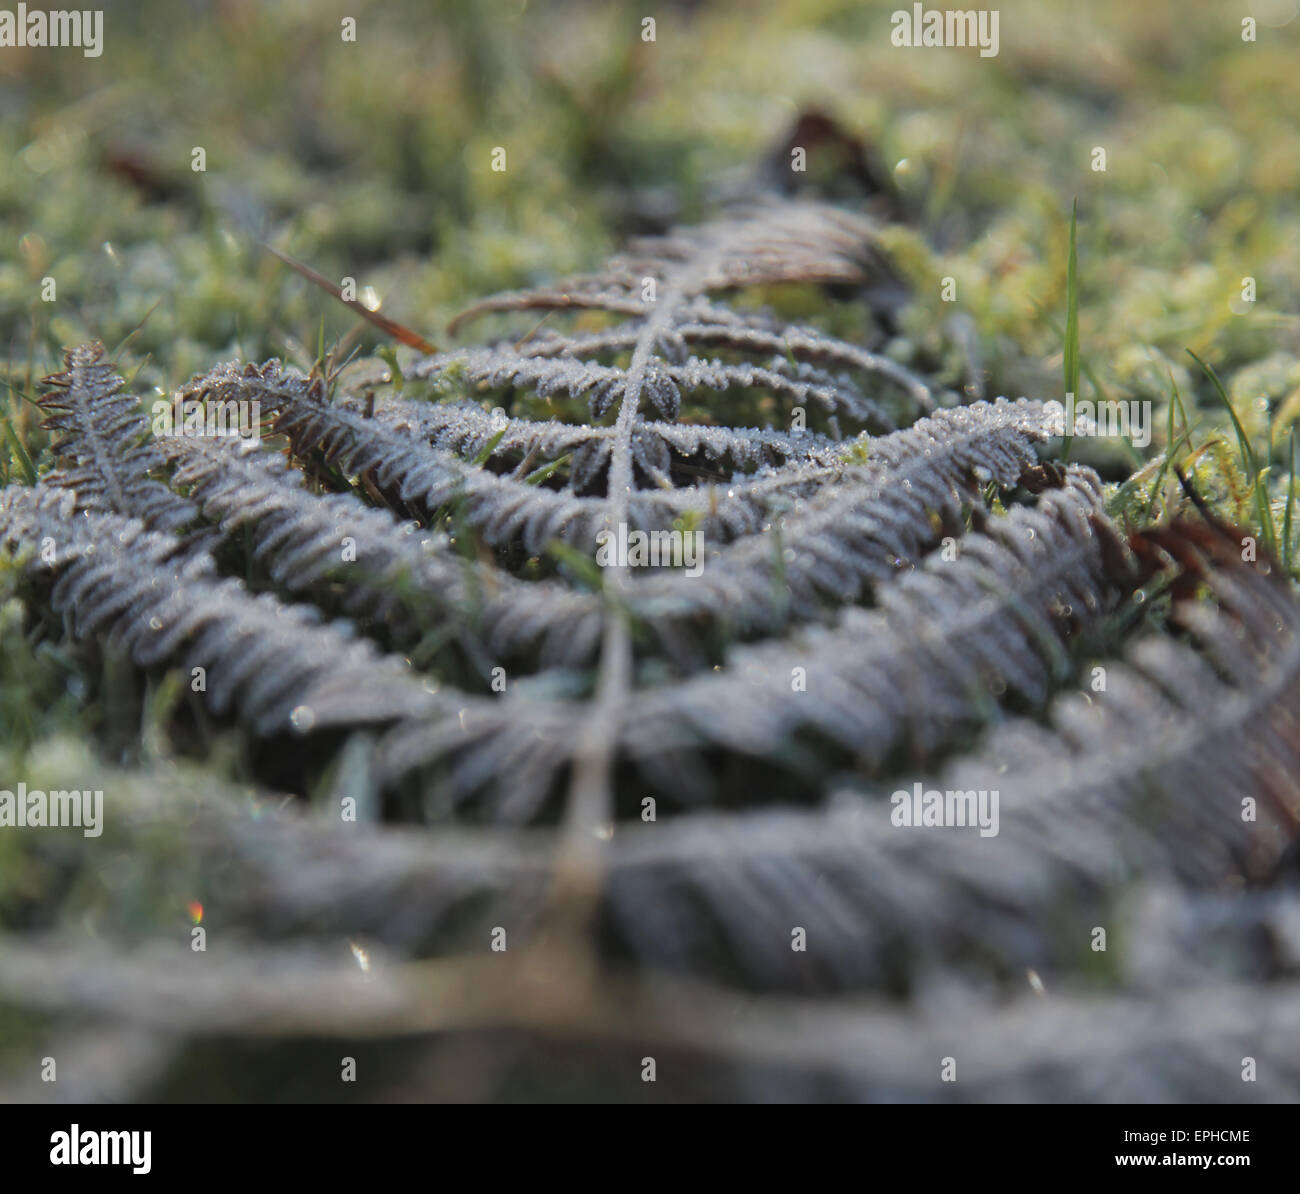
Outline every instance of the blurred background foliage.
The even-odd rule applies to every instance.
[[[913,219],[889,236],[918,293],[907,335],[933,337],[953,307],[939,303],[939,277],[957,279],[959,308],[973,317],[995,391],[1036,379],[1016,358],[1053,368],[1063,314],[1068,209],[1079,196],[1082,339],[1085,360],[1115,396],[1168,397],[1170,368],[1185,392],[1200,385],[1183,350],[1190,346],[1230,376],[1252,365],[1236,389],[1255,432],[1297,391],[1296,301],[1300,248],[1297,32],[1293,0],[1257,3],[1258,41],[1243,43],[1238,9],[1207,2],[1002,4],[997,58],[967,50],[894,48],[889,42],[891,5],[848,0],[692,3],[575,3],[528,0],[193,2],[108,3],[102,56],[39,48],[0,51],[0,324],[10,371],[53,367],[60,345],[97,337],[112,347],[142,324],[129,346],[144,385],[169,387],[221,357],[284,355],[310,363],[320,335],[343,336],[354,319],[255,247],[264,237],[328,274],[372,287],[386,311],[437,338],[450,314],[473,295],[595,265],[627,234],[695,218],[751,185],[805,111],[824,112],[865,145],[893,178]],[[58,302],[39,302],[43,277],[57,279]],[[1257,279],[1257,303],[1240,302],[1242,277]],[[507,149],[507,171],[490,169],[494,147]],[[195,146],[206,150],[206,173],[190,170]],[[1107,150],[1106,172],[1091,169],[1093,147]],[[345,17],[357,21],[355,44],[340,36]],[[655,42],[641,40],[644,17],[655,18]]]

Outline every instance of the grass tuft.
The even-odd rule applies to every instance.
[[[1276,559],[1277,554],[1276,533],[1271,514],[1266,484],[1267,469],[1261,467],[1249,437],[1232,405],[1223,385],[1214,369],[1188,347],[1187,352],[1207,375],[1227,412],[1232,423],[1241,455],[1243,468],[1250,481],[1259,529],[1264,545]]]

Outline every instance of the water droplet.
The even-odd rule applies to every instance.
[[[317,718],[311,706],[299,705],[293,709],[290,715],[290,723],[298,733],[308,733],[313,727]]]

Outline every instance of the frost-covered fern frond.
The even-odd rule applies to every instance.
[[[662,573],[630,577],[624,599],[644,618],[710,614],[738,625],[772,626],[774,529],[789,548],[780,566],[788,595],[775,603],[801,616],[811,616],[820,601],[854,601],[868,583],[884,579],[916,560],[939,540],[936,527],[960,533],[959,515],[990,481],[1009,489],[1038,461],[1032,445],[1049,437],[1049,420],[1040,403],[982,404],[941,412],[902,431],[869,441],[870,460],[856,465],[850,450],[817,444],[813,458],[769,466],[719,485],[639,490],[628,496],[624,513],[630,529],[669,532],[687,523],[703,537],[706,559],[703,576]],[[591,550],[608,521],[610,501],[529,484],[521,478],[478,467],[438,445],[439,435],[410,403],[378,404],[371,418],[349,402],[330,406],[300,399],[287,404],[276,425],[290,436],[298,455],[319,448],[327,460],[352,475],[365,473],[396,505],[413,505],[427,514],[458,501],[465,519],[495,548],[515,544],[534,555],[556,540]],[[464,450],[482,454],[477,428],[461,441]],[[694,448],[689,428],[678,442]],[[592,442],[608,448],[609,435]]]
[[[633,827],[612,847],[608,916],[637,949],[673,966],[722,966],[724,974],[784,985],[861,984],[907,990],[929,970],[994,966],[1005,978],[1030,967],[1049,975],[1067,970],[1087,951],[1090,927],[1107,923],[1111,904],[1129,883],[1159,875],[1190,888],[1221,893],[1267,879],[1300,829],[1300,610],[1285,583],[1221,556],[1210,581],[1224,606],[1183,605],[1176,616],[1197,631],[1198,648],[1158,635],[1136,641],[1124,660],[1105,664],[1103,682],[1054,702],[1050,728],[1028,719],[1011,721],[976,755],[959,759],[940,775],[899,773],[901,795],[912,799],[914,782],[925,791],[999,794],[996,834],[982,835],[980,827],[933,829],[895,823],[892,793],[841,790],[816,811],[689,816],[657,827]],[[791,953],[789,936],[793,923],[807,929],[808,957]],[[718,934],[731,944],[719,955]]]
[[[680,747],[692,753],[702,741],[761,758],[802,729],[878,766],[904,746],[909,757],[925,758],[993,715],[998,698],[1010,695],[1037,708],[1072,671],[1066,643],[1111,609],[1116,595],[1102,538],[1118,549],[1104,516],[1099,479],[1089,470],[1070,471],[1064,488],[1044,491],[1035,507],[1021,507],[990,523],[986,533],[967,535],[956,558],[931,555],[921,568],[882,588],[877,610],[848,609],[832,628],[813,627],[784,641],[735,648],[725,668],[651,693],[638,703],[627,722],[628,748],[667,784],[689,771]]]
[[[180,666],[190,679],[199,668],[206,705],[219,716],[235,709],[262,733],[323,728],[344,722],[363,723],[431,711],[433,699],[396,659],[380,657],[370,644],[333,625],[324,625],[311,607],[285,606],[270,594],[251,595],[238,580],[217,578],[211,557],[184,553],[182,540],[146,529],[138,520],[75,510],[75,494],[10,487],[0,492],[0,543],[23,558],[29,574],[55,576],[49,599],[51,612],[64,616],[72,633],[81,638],[99,636],[142,668],[166,663]]]
[[[195,697],[149,737],[194,755],[200,701],[247,757],[257,784],[310,797],[311,815],[250,813],[238,797],[188,803],[180,850],[225,922],[246,934],[217,978],[184,972],[161,998],[139,995],[138,977],[169,970],[142,955],[95,989],[74,952],[38,983],[40,949],[0,939],[0,998],[103,1015],[134,1032],[151,1013],[181,1039],[208,1026],[281,1033],[493,1034],[501,1057],[518,1034],[566,1034],[606,1060],[618,1048],[679,1050],[731,1096],[761,1097],[773,1066],[858,1096],[937,1097],[929,1048],[946,1039],[932,1012],[956,992],[988,1015],[968,1055],[1008,1069],[971,1081],[976,1094],[1078,1091],[1101,1075],[1125,1082],[1121,1060],[1155,1010],[1152,985],[1189,972],[1148,951],[1149,969],[1093,956],[1088,935],[1155,891],[1166,904],[1140,921],[1166,953],[1207,922],[1227,936],[1294,915],[1278,884],[1300,825],[1300,608],[1277,570],[1247,567],[1228,532],[1209,524],[1121,530],[1106,516],[1106,488],[1089,468],[1045,462],[1055,421],[1040,401],[961,403],[903,365],[857,305],[836,312],[844,337],[781,319],[779,283],[829,284],[850,297],[882,268],[873,225],[822,207],[785,203],[637,244],[598,274],[484,300],[455,324],[490,316],[497,342],[396,360],[390,379],[353,394],[333,370],[229,362],[179,388],[171,407],[195,412],[244,403],[246,438],[210,434],[202,417],[158,439],[95,345],[73,350],[43,403],[61,437],[34,487],[0,490],[0,566],[26,612],[23,640],[57,652],[60,636],[97,643]],[[1148,1089],[1201,1093],[1241,1036],[1208,985],[1186,994],[1200,1030],[1170,1028]],[[1197,955],[1243,1007],[1287,1019],[1300,1004],[1300,965],[1205,947]],[[1036,1033],[1077,1027],[1089,1044],[1050,1053],[1079,1076],[1074,1086],[1041,1074],[1004,1014],[1028,971],[1062,1002],[1021,1018]],[[916,790],[997,795],[997,834],[892,820]],[[116,775],[126,829],[167,820],[171,792],[146,768]],[[363,989],[339,980],[330,958],[347,949],[390,957]],[[43,838],[23,839],[19,862],[50,869]],[[1273,966],[1289,980],[1275,1001],[1251,987]],[[1203,1038],[1188,1075],[1166,1052]],[[1108,1035],[1100,982],[1128,1028]],[[497,929],[510,936],[508,955],[489,953]],[[286,939],[310,961],[281,960]],[[741,1000],[762,1032],[731,1014]]]
[[[1011,699],[1039,708],[1074,669],[1067,644],[1110,611],[1120,590],[1122,548],[1103,513],[1099,481],[1090,470],[1071,469],[1062,488],[1045,490],[1035,507],[1021,507],[962,540],[958,557],[930,556],[923,568],[880,587],[880,609],[848,609],[832,628],[812,626],[781,639],[730,649],[721,668],[635,692],[620,717],[620,749],[670,801],[707,799],[712,783],[694,764],[704,746],[721,747],[732,756],[784,761],[795,773],[817,771],[815,744],[832,744],[874,773],[897,756],[925,759],[997,716],[1000,703]],[[477,770],[489,777],[509,766],[497,755],[503,738],[517,738],[531,781],[511,769],[499,787],[510,796],[500,808],[530,811],[524,797],[541,791],[542,759],[528,744],[552,741],[557,710],[551,692],[538,702],[523,696],[505,701],[499,729],[493,713],[479,712],[494,728],[475,746],[462,725],[450,741],[480,761]],[[397,726],[387,738],[380,756],[396,771],[431,761],[450,746],[443,728],[423,721]],[[632,608],[648,614],[652,606],[633,589]],[[579,720],[584,710],[574,704],[565,715]],[[672,581],[685,592],[691,581]],[[464,761],[457,776],[469,776]]]
[[[179,401],[256,403],[306,472],[354,492],[314,493],[295,468],[261,449],[180,436],[165,447],[173,484],[227,540],[237,531],[268,584],[351,616],[384,646],[408,651],[440,695],[438,710],[398,721],[375,756],[386,783],[437,789],[432,807],[513,820],[548,819],[567,806],[613,809],[616,774],[627,765],[683,798],[707,801],[718,786],[718,755],[780,762],[786,776],[805,775],[816,743],[835,744],[844,762],[875,776],[906,758],[927,758],[998,718],[1003,704],[1040,708],[1078,662],[1070,646],[1114,601],[1117,574],[1096,484],[1076,469],[1062,490],[1043,480],[1036,450],[1053,428],[1041,403],[1001,401],[932,412],[900,431],[844,441],[812,430],[710,426],[734,392],[759,392],[778,407],[816,400],[849,419],[859,383],[883,378],[868,350],[723,302],[715,292],[788,280],[862,282],[876,254],[871,225],[819,208],[777,206],[637,247],[600,276],[485,301],[472,313],[606,308],[621,320],[613,329],[543,330],[489,347],[417,359],[406,379],[436,378],[451,401],[426,402],[390,395],[332,398],[324,377],[305,377],[276,364],[223,366],[181,388]],[[600,560],[601,537],[636,533],[700,545],[696,567]],[[738,359],[721,369],[690,354],[701,343],[780,357],[766,364]],[[544,421],[537,404],[568,396],[588,397],[587,418],[562,404]],[[447,674],[438,651],[452,643],[463,667]],[[1016,494],[1047,485],[1033,509],[1015,506]],[[684,394],[706,420],[680,423]],[[998,495],[1011,506],[1004,516],[985,505]],[[842,387],[828,371],[857,371]]]
[[[1015,487],[1038,463],[1033,444],[1047,439],[1046,418],[1039,403],[980,404],[936,414],[903,431],[869,441],[871,456],[866,464],[802,470],[788,469],[752,482],[733,485],[716,516],[699,499],[685,509],[709,545],[712,528],[729,524],[698,578],[672,572],[635,580],[628,597],[634,608],[651,618],[712,616],[741,631],[779,629],[786,618],[815,619],[821,609],[859,600],[895,575],[915,565],[945,538],[963,534],[962,510],[981,502],[981,486]]]
[[[111,364],[103,360],[103,345],[90,344],[67,351],[64,371],[44,378],[46,393],[39,403],[49,414],[43,426],[61,433],[51,448],[63,464],[44,478],[46,484],[76,491],[80,509],[138,517],[159,531],[172,531],[194,520],[194,506],[148,475],[160,470],[165,463],[137,400],[121,393],[123,382]]]
[[[456,320],[451,329],[485,313],[504,310],[593,308],[644,316],[643,282],[647,277],[668,284],[686,300],[740,287],[785,282],[861,283],[889,267],[875,244],[875,228],[867,219],[833,207],[809,203],[768,203],[737,211],[732,215],[701,226],[679,228],[663,237],[636,240],[595,275],[568,279],[531,290],[506,293],[475,303]],[[717,320],[708,304],[699,304],[711,322],[733,319],[729,312]]]
[[[678,422],[683,402],[714,404],[705,394],[758,390],[780,409],[819,408],[837,429],[841,419],[876,430],[893,428],[898,412],[910,417],[933,408],[933,396],[924,381],[889,359],[860,346],[838,343],[812,329],[785,325],[766,313],[748,314],[707,300],[709,293],[790,281],[864,283],[880,266],[871,223],[816,205],[775,204],[661,239],[639,243],[599,274],[485,300],[463,313],[452,329],[488,312],[598,310],[623,320],[616,332],[563,334],[547,328],[489,347],[442,353],[418,362],[410,372],[416,377],[451,377],[475,390],[529,390],[542,400],[585,398],[593,423],[616,411],[613,437],[591,441],[575,454],[571,471],[575,490],[667,484],[673,467],[691,464],[660,437],[660,429]],[[695,347],[723,349],[731,358],[696,356]],[[891,403],[872,392],[882,380],[897,395]],[[699,443],[709,445],[709,431],[703,428]]]
[[[457,636],[478,658],[506,658],[537,642],[544,662],[583,662],[594,648],[599,628],[600,604],[595,595],[576,593],[555,581],[524,582],[503,569],[467,562],[448,542],[447,536],[366,506],[343,494],[313,494],[304,488],[302,474],[251,439],[180,436],[170,441],[165,450],[176,466],[172,483],[184,487],[225,536],[250,529],[252,557],[267,566],[272,583],[294,592],[330,584],[343,590],[343,610],[382,623],[391,636],[414,645],[429,633]]]

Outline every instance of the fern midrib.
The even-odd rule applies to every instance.
[[[612,820],[612,769],[621,718],[630,691],[633,655],[630,628],[618,606],[626,604],[627,564],[618,560],[605,574],[605,585],[612,599],[605,620],[597,687],[592,715],[582,730],[573,758],[573,776],[569,790],[564,849],[591,877],[586,880],[594,885],[598,867],[595,828]],[[694,270],[666,290],[665,295],[641,328],[625,380],[610,461],[604,529],[616,532],[627,520],[632,484],[632,438],[647,374],[657,341],[672,324]],[[697,267],[700,274],[715,263],[711,258]]]
[[[118,476],[116,454],[100,433],[94,414],[95,401],[109,402],[116,388],[110,382],[107,390],[96,394],[92,380],[93,375],[111,373],[110,367],[97,361],[87,365],[83,363],[81,351],[77,350],[71,366],[72,377],[66,392],[76,416],[81,444],[89,447],[94,470],[102,480],[108,492],[109,506],[116,513],[131,517],[134,513],[128,500],[127,493]],[[74,444],[74,457],[78,445]]]

